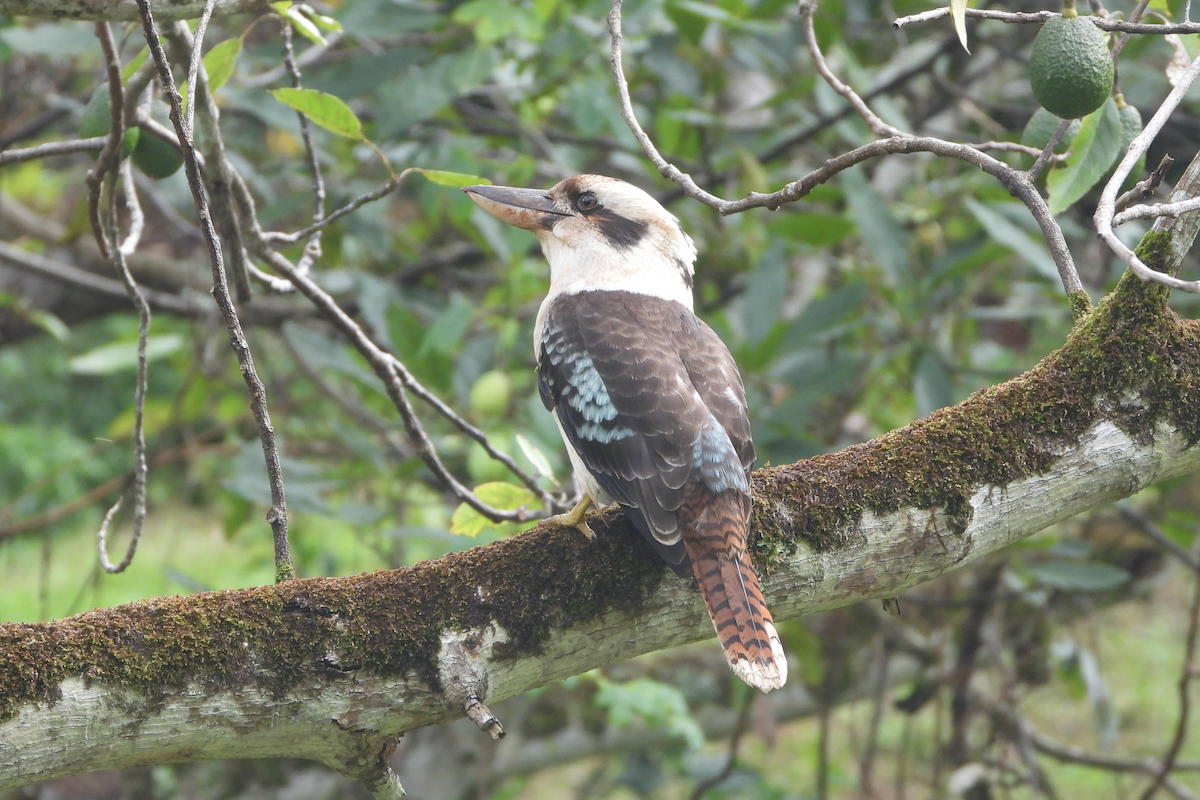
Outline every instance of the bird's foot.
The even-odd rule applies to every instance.
[[[593,504],[592,498],[585,493],[570,511],[550,517],[546,521],[557,525],[576,528],[590,541],[595,541],[597,537],[585,520],[586,513]]]

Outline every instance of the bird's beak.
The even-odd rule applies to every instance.
[[[560,219],[572,215],[555,206],[553,200],[545,191],[492,185],[473,185],[462,188],[473,201],[490,214],[505,223],[528,230],[549,229]]]

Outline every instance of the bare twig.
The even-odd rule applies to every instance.
[[[1139,134],[1134,138],[1127,151],[1103,190],[1094,217],[1097,232],[1114,252],[1124,260],[1139,278],[1194,293],[1200,293],[1200,281],[1184,281],[1149,267],[1127,246],[1113,232],[1116,196],[1134,165],[1161,131],[1170,115],[1183,99],[1200,72],[1200,56],[1193,61],[1174,88]],[[1195,194],[1190,191],[1182,200]]]
[[[119,247],[121,255],[127,258],[136,251],[145,225],[145,218],[138,197],[131,160],[125,159],[121,165],[121,181],[127,212],[130,218],[128,234]]]
[[[26,251],[7,242],[0,241],[0,259],[20,269],[86,290],[117,297],[126,297],[127,293],[120,281],[94,274],[41,254]],[[143,294],[152,305],[160,309],[189,316],[198,316],[201,310],[198,306],[179,296],[163,292],[142,289]]]
[[[496,448],[485,433],[469,423],[419,382],[399,359],[381,349],[357,323],[342,311],[334,299],[304,275],[300,275],[287,259],[271,247],[270,241],[297,241],[306,232],[319,226],[314,226],[294,234],[272,234],[261,231],[253,211],[253,199],[244,183],[238,179],[234,185],[242,209],[243,219],[254,240],[253,246],[257,255],[286,277],[320,309],[347,337],[350,342],[367,360],[388,389],[388,393],[400,414],[413,447],[434,473],[458,498],[492,520],[526,521],[543,515],[523,509],[503,511],[484,503],[457,481],[442,462],[404,394],[410,391],[431,406],[464,433],[479,443],[490,457],[504,465],[528,488],[538,495],[547,513],[557,505],[553,498],[539,483],[536,477],[523,470],[512,457]],[[394,190],[405,177],[416,170],[409,167],[382,187],[359,198],[323,220],[322,225]]]
[[[627,82],[625,78],[622,63],[622,39],[621,16],[622,0],[614,0],[608,19],[611,42],[611,66],[619,97],[623,118],[640,145],[662,175],[681,186],[686,194],[715,208],[724,201],[700,188],[692,178],[664,159],[638,121],[633,111]]]
[[[415,171],[411,168],[403,171],[390,180],[380,188],[364,194],[353,201],[331,213],[312,225],[293,233],[288,234],[277,232],[263,232],[262,236],[265,241],[272,243],[293,243],[310,236],[342,217],[356,210],[367,203],[377,200],[393,192],[408,175]]]
[[[1032,156],[1036,158],[1042,155],[1044,150],[1014,142],[996,141],[971,143],[970,146],[981,151],[1010,152],[1019,153]],[[1068,154],[1052,154],[1048,160],[1052,162],[1063,162],[1067,160]]]
[[[151,316],[149,307],[128,269],[123,248],[117,244],[119,237],[116,219],[117,176],[124,133],[124,94],[121,83],[121,66],[111,31],[106,22],[97,22],[94,28],[104,56],[111,107],[109,135],[96,164],[87,176],[89,217],[102,258],[110,262],[120,276],[126,293],[137,309],[139,316],[135,394],[134,442],[133,531],[124,557],[116,566],[110,562],[107,550],[107,534],[110,523],[121,504],[120,499],[108,511],[97,533],[98,554],[102,568],[109,573],[121,573],[132,562],[143,531],[146,514],[146,484],[148,473],[144,435],[144,415],[147,380],[146,350]],[[100,209],[105,185],[107,189],[105,208]],[[133,192],[131,185],[126,188],[127,199]],[[137,233],[131,233],[131,238],[136,245]]]
[[[1126,21],[1093,16],[1088,16],[1090,20],[1101,29],[1108,32],[1118,32],[1136,34],[1155,34],[1160,35],[1175,34],[1200,33],[1200,23],[1188,22],[1173,25],[1139,24],[1133,21]],[[1026,13],[974,8],[966,8],[966,17],[995,20],[1007,23],[1043,24],[1058,13],[1047,11]],[[910,24],[930,21],[950,15],[949,6],[944,6],[916,14],[898,18],[892,22],[894,28],[898,30]]]
[[[1155,218],[1159,217],[1176,218],[1186,213],[1200,210],[1200,197],[1194,197],[1187,200],[1175,202],[1151,205],[1136,205],[1127,209],[1113,218],[1113,227],[1118,226],[1135,219]]]
[[[1139,511],[1118,502],[1117,508],[1123,517],[1142,533],[1194,571],[1200,572],[1200,560],[1164,533],[1161,528]]]
[[[463,702],[463,710],[466,716],[472,720],[477,726],[494,740],[502,738],[506,735],[502,725],[499,720],[477,695],[471,695]]]
[[[901,137],[911,135],[886,123],[878,117],[853,89],[839,80],[828,66],[818,43],[813,22],[813,18],[817,5],[817,0],[800,0],[800,10],[807,46],[819,74],[833,90],[846,99],[878,137]]]
[[[309,359],[300,348],[295,346],[290,337],[283,336],[288,351],[308,378],[313,381],[322,392],[361,424],[382,437],[388,449],[398,462],[415,455],[400,438],[396,430],[383,419],[377,416],[359,401],[358,397],[342,390],[315,365]]]
[[[214,284],[213,295],[225,320],[230,340],[249,390],[251,402],[263,447],[273,504],[267,515],[274,537],[277,580],[286,580],[295,576],[288,542],[285,492],[278,451],[266,401],[265,390],[255,371],[252,357],[229,293],[221,248],[210,213],[202,182],[197,154],[192,138],[192,131],[186,125],[180,98],[155,25],[148,0],[137,0],[145,37],[152,57],[157,65],[161,82],[172,107],[171,117],[182,148],[187,178],[204,237],[209,249]],[[204,91],[204,86],[193,86],[192,92]]]
[[[109,136],[101,136],[84,139],[47,143],[27,148],[0,151],[0,166],[54,156],[100,150],[108,140]]]
[[[1063,120],[1060,124],[1043,149],[1038,155],[1036,160],[1027,173],[1030,181],[1036,181],[1041,172],[1054,155],[1054,151],[1071,124],[1072,120]]]
[[[307,115],[297,111],[302,139],[306,154],[313,185],[313,225],[319,224],[324,217],[325,211],[326,191],[315,149]],[[302,80],[294,55],[292,41],[292,26],[288,19],[280,18],[285,64],[292,87],[298,89],[302,88]],[[307,274],[313,263],[321,254],[321,241],[322,229],[318,227],[310,234],[302,255],[296,267],[301,274]]]
[[[259,231],[251,229],[252,244],[257,255],[294,284],[348,339],[353,346],[361,353],[384,384],[386,392],[399,413],[415,452],[448,490],[457,498],[491,520],[525,522],[545,515],[522,507],[514,510],[498,509],[482,501],[454,477],[442,461],[407,397],[405,378],[407,371],[395,358],[378,347],[355,321],[340,308],[334,299],[307,276],[299,274],[287,258],[271,248]]]
[[[234,213],[231,186],[233,170],[225,157],[225,149],[219,121],[220,114],[214,98],[209,90],[208,78],[199,55],[204,29],[198,28],[195,37],[185,22],[176,22],[166,33],[181,52],[189,52],[189,73],[196,75],[194,83],[190,85],[188,100],[195,103],[202,112],[199,118],[201,137],[207,156],[201,167],[200,175],[212,198],[210,209],[216,229],[227,244],[224,255],[228,258],[228,273],[232,278],[234,289],[239,302],[249,302],[252,296],[249,274],[249,263],[237,217]],[[189,117],[187,129],[194,138],[195,130]]]
[[[1174,160],[1169,154],[1164,154],[1159,163],[1148,177],[1138,182],[1134,187],[1120,195],[1115,202],[1115,208],[1116,212],[1122,212],[1135,202],[1147,199],[1155,193],[1165,178],[1167,172]],[[1114,220],[1114,225],[1119,224]]]
[[[645,152],[663,176],[677,183],[685,194],[727,215],[759,207],[774,209],[799,199],[838,173],[860,162],[884,155],[919,152],[929,152],[971,163],[1000,180],[1012,194],[1023,202],[1037,221],[1057,267],[1066,294],[1078,302],[1088,302],[1063,234],[1029,177],[974,147],[929,137],[914,137],[904,133],[873,142],[828,160],[820,168],[770,194],[752,192],[740,201],[727,201],[700,188],[691,178],[664,160],[640,125],[633,110],[621,59],[621,0],[614,0],[609,17],[613,73],[623,117]],[[820,63],[819,68],[835,88],[853,102],[857,98],[857,106],[869,121],[874,115],[850,88],[840,83],[824,63],[813,35],[809,50]],[[807,28],[811,29],[811,15],[816,0],[804,0],[802,8]],[[897,130],[879,121],[880,130]]]

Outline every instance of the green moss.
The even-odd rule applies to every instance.
[[[1090,297],[1085,290],[1078,290],[1068,295],[1068,302],[1071,308],[1074,321],[1077,322],[1087,316],[1093,309]]]
[[[444,629],[472,630],[495,622],[508,633],[507,657],[536,653],[554,628],[576,624],[612,610],[638,611],[663,580],[666,568],[618,510],[606,510],[588,519],[599,537],[592,543],[571,529],[536,529],[517,537],[402,569],[344,578],[289,580],[273,586],[148,600],[43,624],[0,624],[0,720],[12,717],[23,703],[57,700],[60,682],[69,677],[133,690],[152,704],[193,682],[215,691],[252,685],[276,694],[345,671],[361,669],[384,676],[412,673],[437,688],[436,656]],[[802,540],[821,550],[840,546],[864,511],[886,512],[905,507],[945,510],[951,516],[951,536],[970,523],[969,497],[982,485],[998,486],[1044,471],[1103,414],[1134,436],[1152,436],[1155,423],[1167,421],[1193,442],[1200,439],[1200,339],[1196,323],[1179,321],[1166,307],[1167,289],[1125,276],[1114,293],[1078,323],[1065,345],[1030,372],[874,441],[792,465],[762,470],[754,476],[754,554],[762,575]],[[1170,238],[1147,236],[1138,252],[1151,267],[1169,263]]]
[[[12,717],[23,702],[57,700],[60,681],[73,676],[92,682],[133,689],[151,704],[193,682],[215,691],[251,685],[279,695],[307,680],[360,668],[383,676],[414,672],[431,686],[438,687],[436,658],[442,631],[500,624],[510,637],[504,654],[514,657],[537,651],[553,627],[589,619],[616,608],[638,609],[665,576],[663,566],[619,512],[606,511],[589,519],[599,538],[593,544],[573,530],[537,529],[519,537],[406,568],[345,578],[302,579],[257,588],[154,599],[87,613],[50,623],[0,625],[0,720]],[[328,662],[329,653],[338,653],[338,663]]]

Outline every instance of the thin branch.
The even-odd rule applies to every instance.
[[[134,438],[133,530],[125,555],[118,564],[112,564],[107,553],[107,531],[122,502],[118,500],[108,511],[97,533],[97,550],[102,569],[111,574],[123,572],[134,558],[144,527],[146,515],[146,486],[148,471],[144,433],[144,415],[147,384],[147,362],[146,353],[151,315],[150,308],[130,272],[123,247],[118,245],[116,203],[117,181],[124,130],[124,94],[121,83],[121,65],[111,31],[106,22],[97,22],[94,28],[104,56],[111,107],[109,136],[96,164],[87,175],[89,219],[103,259],[110,262],[120,276],[126,293],[137,309],[139,317],[135,395]],[[100,207],[105,185],[107,189],[105,208]],[[135,231],[129,236],[135,245],[140,232]],[[127,188],[127,198],[132,196],[132,188]]]
[[[538,479],[521,468],[512,457],[496,448],[485,433],[469,423],[419,382],[399,359],[381,349],[359,325],[342,310],[335,300],[304,275],[300,275],[288,259],[271,247],[271,240],[278,241],[286,237],[292,241],[298,240],[305,231],[288,235],[263,233],[253,212],[253,199],[246,184],[237,177],[234,186],[244,220],[252,238],[256,254],[283,275],[315,304],[347,337],[351,344],[365,357],[384,384],[400,415],[416,453],[455,496],[494,521],[527,521],[544,515],[523,509],[503,511],[482,502],[450,473],[438,455],[404,393],[411,391],[483,447],[490,457],[504,465],[528,488],[538,496],[547,512],[558,505],[547,491],[539,485]],[[409,168],[397,175],[383,187],[362,197],[323,220],[323,224],[395,189],[404,178],[417,169]]]
[[[928,152],[965,161],[982,169],[1001,181],[1011,193],[1023,202],[1037,221],[1054,260],[1067,297],[1087,298],[1062,232],[1039,192],[1028,177],[974,147],[929,137],[916,137],[897,131],[898,135],[876,141],[826,161],[822,167],[770,194],[751,192],[741,201],[727,201],[700,188],[691,178],[664,160],[640,125],[633,110],[621,59],[621,0],[614,0],[609,17],[612,69],[623,117],[645,152],[663,176],[677,183],[685,194],[727,215],[759,207],[774,209],[803,197],[839,172],[865,160],[888,154]],[[811,17],[816,0],[802,0],[801,9],[806,21],[806,36],[810,36],[810,51],[819,62],[818,68],[834,88],[849,99],[872,124],[882,130],[897,130],[879,121],[853,90],[839,82],[825,64],[816,43]]]
[[[232,211],[233,203],[230,186],[233,170],[225,157],[225,148],[219,122],[220,113],[208,84],[208,78],[199,55],[203,36],[194,36],[186,22],[176,22],[166,33],[180,51],[189,52],[189,72],[196,76],[188,97],[189,102],[195,102],[203,113],[199,117],[201,137],[208,158],[201,165],[201,177],[212,198],[210,206],[216,228],[225,243],[228,262],[228,273],[232,279],[237,301],[245,303],[252,299],[247,256],[237,218]],[[195,130],[189,117],[187,129],[194,140]],[[202,34],[204,29],[198,29],[196,34]]]
[[[664,159],[639,123],[633,111],[628,85],[623,72],[621,43],[622,39],[621,16],[622,0],[614,0],[608,19],[611,41],[611,66],[619,97],[622,115],[626,123],[646,154],[661,174],[679,185],[687,195],[699,200],[712,207],[717,207],[724,201],[699,187],[692,178]]]
[[[799,7],[803,25],[805,38],[810,55],[819,74],[833,90],[847,100],[878,137],[901,137],[911,135],[886,123],[874,113],[862,98],[849,86],[841,82],[833,73],[826,62],[817,40],[813,19],[818,0],[801,0]]]
[[[462,432],[481,445],[490,457],[503,465],[515,475],[525,486],[538,495],[547,509],[552,508],[555,504],[550,494],[540,487],[537,477],[529,474],[518,465],[512,457],[495,447],[491,442],[486,433],[472,425],[456,413],[438,397],[423,386],[395,356],[389,356],[398,375],[405,388],[430,405]]]
[[[1140,512],[1123,504],[1117,504],[1117,509],[1126,520],[1162,548],[1178,559],[1193,571],[1200,572],[1200,560],[1195,556],[1172,539],[1156,524]]]
[[[46,143],[27,148],[0,151],[0,166],[54,156],[72,154],[82,152],[93,152],[102,148],[110,137],[105,136],[59,142]]]
[[[1036,158],[1041,156],[1044,150],[1014,142],[998,141],[989,141],[978,143],[970,143],[970,147],[986,152],[992,151],[999,152],[1013,152],[1032,156]],[[1058,163],[1065,162],[1069,156],[1066,152],[1061,154],[1052,154],[1047,160]]]
[[[1028,171],[1027,175],[1030,182],[1036,181],[1041,172],[1054,156],[1054,151],[1071,124],[1072,120],[1063,120],[1050,138],[1046,145],[1038,155],[1034,163]]]
[[[287,258],[270,247],[259,231],[252,228],[250,233],[255,254],[289,280],[339,329],[366,360],[384,384],[386,392],[399,413],[415,452],[448,490],[457,498],[491,520],[523,522],[540,518],[543,514],[522,507],[514,510],[498,509],[482,501],[454,477],[442,461],[407,397],[405,379],[413,380],[399,361],[378,347],[355,321],[340,308],[336,301],[307,276],[299,274]]]
[[[407,176],[416,170],[410,167],[401,172],[381,187],[365,194],[344,206],[331,213],[312,225],[293,233],[288,234],[277,232],[263,232],[262,236],[265,241],[272,243],[294,243],[317,232],[335,221],[368,203],[380,199],[394,191]]]
[[[1124,260],[1139,278],[1194,293],[1200,293],[1200,281],[1183,281],[1173,276],[1153,270],[1138,258],[1135,253],[1118,238],[1113,230],[1116,198],[1119,191],[1133,167],[1161,131],[1170,115],[1180,103],[1200,73],[1200,56],[1193,61],[1174,88],[1139,134],[1132,141],[1125,156],[1104,188],[1093,219],[1099,235],[1114,252]]]
[[[1127,209],[1131,204],[1151,197],[1157,190],[1165,178],[1167,172],[1174,160],[1169,154],[1164,154],[1159,163],[1148,177],[1139,181],[1135,186],[1118,197],[1115,204],[1115,210],[1120,213]]]
[[[7,242],[0,241],[0,259],[25,271],[92,292],[98,292],[109,296],[125,298],[127,294],[122,282],[86,271],[41,254],[26,251]],[[153,307],[188,316],[198,316],[202,308],[182,297],[164,292],[143,289],[143,294]]]
[[[313,186],[313,222],[316,226],[323,220],[325,212],[326,190],[315,148],[307,115],[297,111],[302,139],[304,145]],[[289,19],[280,17],[281,32],[283,44],[285,66],[293,88],[302,89],[301,75],[294,56],[292,40],[292,27]],[[321,243],[322,229],[318,227],[310,234],[302,255],[296,267],[301,274],[307,274],[313,263],[321,254]]]
[[[358,397],[344,391],[321,371],[289,337],[285,335],[283,341],[289,353],[304,373],[317,387],[323,393],[362,425],[382,437],[388,450],[397,461],[403,461],[415,454],[401,441],[394,427],[376,415],[361,402]]]
[[[121,183],[125,200],[126,209],[130,219],[128,234],[119,247],[121,255],[127,258],[133,255],[137,248],[145,226],[145,217],[138,197],[131,159],[123,159],[121,166]]]
[[[31,516],[6,522],[0,520],[0,541],[20,536],[40,529],[69,517],[122,489],[133,477],[129,474],[123,474],[109,479],[63,504]],[[150,460],[150,465],[155,467],[201,454],[210,453],[228,457],[236,454],[237,446],[230,444],[213,444],[205,445],[185,444],[160,453]]]
[[[1112,223],[1114,227],[1136,219],[1164,217],[1169,218],[1176,218],[1186,213],[1200,210],[1200,198],[1193,198],[1184,201],[1151,205],[1137,205],[1129,208],[1114,217]]]
[[[1134,34],[1154,34],[1158,35],[1200,33],[1200,23],[1188,22],[1171,25],[1141,24],[1135,22],[1104,18],[1094,15],[1088,17],[1096,26],[1107,32],[1118,32]],[[995,20],[1007,23],[1028,24],[1043,24],[1059,13],[1047,11],[1027,13],[1011,12],[989,9],[966,8],[966,17]],[[950,10],[948,6],[944,6],[916,14],[898,18],[892,22],[894,28],[898,30],[910,24],[926,22],[949,16]]]
[[[152,56],[158,67],[160,81],[172,107],[171,117],[182,148],[187,178],[205,241],[208,246],[213,278],[213,295],[224,318],[232,346],[248,388],[252,407],[262,443],[273,503],[267,517],[274,534],[277,581],[294,577],[287,532],[286,500],[278,451],[266,401],[265,390],[255,371],[252,357],[228,290],[221,247],[211,217],[201,178],[200,167],[190,128],[186,127],[180,98],[152,16],[149,0],[137,0],[145,36]],[[193,92],[202,91],[203,87],[192,87]]]

